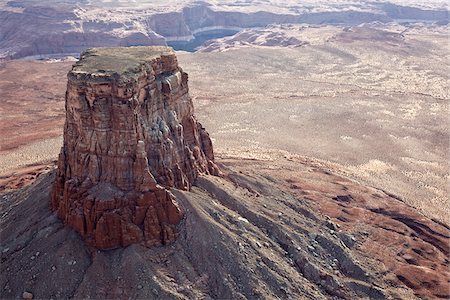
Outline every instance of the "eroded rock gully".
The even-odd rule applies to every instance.
[[[114,248],[142,242],[148,246],[171,243],[176,237],[175,227],[184,215],[173,195],[167,188],[173,187],[188,190],[199,173],[216,174],[218,170],[214,163],[212,144],[208,134],[193,115],[193,106],[188,89],[188,77],[178,65],[176,55],[168,47],[132,47],[128,48],[101,48],[88,50],[82,54],[79,62],[75,64],[69,73],[66,96],[66,121],[64,129],[64,143],[59,156],[57,173],[52,193],[51,207],[65,223],[80,233],[89,244],[101,249]]]

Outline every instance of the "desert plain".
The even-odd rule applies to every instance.
[[[301,1],[173,1],[57,1],[0,1],[0,220],[1,298],[213,299],[440,299],[450,297],[449,278],[450,203],[449,198],[450,118],[448,5],[439,1]],[[50,208],[65,156],[60,157],[66,112],[67,75],[81,52],[91,47],[167,45],[175,46],[179,65],[188,75],[189,91],[197,120],[205,127],[213,144],[217,176],[201,174],[187,190],[167,185],[183,215],[171,235],[171,241],[155,247],[140,243],[109,249],[96,249],[81,232],[60,218]],[[185,94],[177,100],[191,107],[190,98]],[[120,199],[108,192],[106,201]],[[129,237],[121,231],[110,229],[118,236]],[[160,79],[174,75],[168,72],[159,74]],[[145,231],[145,223],[133,221]]]
[[[446,222],[449,217],[448,185],[449,113],[448,44],[447,27],[386,25],[379,24],[354,27],[285,25],[271,26],[263,30],[248,30],[234,36],[216,40],[193,53],[178,51],[179,62],[190,77],[190,88],[196,109],[195,113],[209,131],[219,156],[231,156],[268,157],[272,151],[311,157],[322,160],[340,172],[357,180],[393,193],[431,218]],[[0,126],[2,132],[0,172],[4,176],[23,166],[56,159],[61,146],[64,111],[65,76],[74,61],[49,60],[45,61],[16,60],[2,63],[0,74],[0,87],[2,99]],[[288,40],[293,37],[301,43],[277,46],[273,38]]]

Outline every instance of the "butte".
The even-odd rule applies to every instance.
[[[64,143],[58,159],[58,169],[51,196],[51,207],[64,222],[78,232],[88,244],[100,249],[108,249],[127,246],[134,243],[141,243],[150,246],[170,243],[176,239],[176,226],[183,217],[183,212],[169,188],[175,188],[189,190],[199,174],[217,174],[212,145],[209,135],[193,115],[193,106],[188,87],[188,76],[178,65],[177,58],[170,47],[131,47],[127,48],[96,48],[85,51],[69,73],[66,96],[66,119],[64,129]]]

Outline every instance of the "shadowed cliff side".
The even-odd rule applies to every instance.
[[[148,246],[173,242],[176,236],[175,225],[179,223],[183,215],[174,196],[164,187],[175,187],[188,190],[199,173],[217,174],[210,137],[193,115],[193,105],[188,91],[187,76],[178,65],[176,57],[172,50],[166,47],[133,47],[128,48],[99,48],[86,51],[68,74],[68,82],[66,96],[66,120],[64,130],[64,144],[59,155],[58,168],[52,195],[51,207],[65,223],[79,232],[90,245],[103,249],[127,246],[133,243],[143,242]]]

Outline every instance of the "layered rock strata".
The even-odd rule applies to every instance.
[[[188,77],[178,65],[176,56],[169,47],[133,47],[128,48],[99,48],[86,51],[68,74],[68,82],[66,96],[66,121],[64,131],[64,143],[58,161],[58,170],[52,193],[51,207],[65,223],[80,233],[90,245],[103,249],[113,248],[141,242],[149,246],[171,243],[176,237],[175,227],[184,215],[169,188],[189,189],[200,173],[216,174],[218,170],[214,163],[212,144],[208,134],[193,115],[193,104],[188,91]]]

